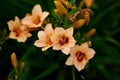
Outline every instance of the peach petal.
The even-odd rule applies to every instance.
[[[69,54],[70,50],[70,48],[64,47],[66,48],[62,49],[62,52],[67,55]]]
[[[51,47],[52,46],[45,46],[47,47],[43,47],[42,50],[42,51],[46,51],[47,49]]]
[[[74,58],[73,57],[69,57],[65,63],[66,65],[70,65],[69,66],[74,64]]]
[[[74,60],[74,64],[77,70],[80,71],[83,69],[84,69],[84,68],[86,64],[86,63],[85,59],[80,62],[76,59]]]
[[[49,14],[49,12],[43,12],[42,16],[42,20],[44,20]]]
[[[44,37],[45,37],[45,32],[43,31],[39,31],[38,34],[38,38],[40,39]]]
[[[7,22],[9,30],[11,30],[12,31],[14,27],[14,21],[10,20],[11,21]]]
[[[34,6],[32,10],[32,15],[34,16],[38,15],[36,16],[41,15],[42,15],[42,9],[40,5],[38,4]]]
[[[53,30],[52,25],[50,22],[49,24],[47,24],[45,28],[45,32],[49,34],[53,34]]]
[[[40,47],[46,46],[47,45],[43,42],[39,40],[36,40],[34,44],[35,46]]]
[[[90,48],[87,53],[86,55],[87,59],[89,59],[93,58],[94,54],[95,56],[95,51],[91,48]]]
[[[23,24],[29,25],[29,27],[33,27],[33,20],[32,22],[33,17],[31,16],[27,16],[23,18],[22,21]]]
[[[73,35],[73,27],[69,27],[71,28],[66,29],[66,31],[69,35]]]

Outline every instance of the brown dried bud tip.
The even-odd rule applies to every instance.
[[[14,51],[11,55],[11,61],[14,68],[17,68],[17,58],[15,53]]]

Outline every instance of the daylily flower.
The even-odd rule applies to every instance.
[[[53,43],[53,50],[62,50],[63,53],[67,55],[69,54],[70,50],[70,48],[74,46],[76,42],[74,38],[73,37],[73,27],[72,27],[68,29],[64,30],[64,28],[57,27],[56,29],[55,27],[54,33],[51,38],[51,40]]]
[[[52,24],[48,23],[50,24],[47,24],[44,31],[39,31],[38,33],[38,37],[39,39],[35,41],[34,45],[38,47],[43,47],[42,50],[43,51],[44,51],[51,47],[52,46],[52,42],[50,38],[53,34],[53,31]]]
[[[49,14],[49,12],[42,12],[42,9],[40,5],[38,4],[34,6],[32,10],[32,15],[26,16],[22,19],[22,23],[26,25],[30,28],[36,28],[41,27],[42,24],[44,20]]]
[[[89,48],[90,42],[85,42],[87,43],[83,43],[83,44],[79,46],[80,45],[77,45],[71,48],[70,52],[70,56],[67,60],[65,64],[70,66],[71,65],[75,65],[75,66],[79,72],[80,71],[83,69],[84,69],[85,66],[89,60],[89,59],[93,58],[93,57],[95,53],[95,51],[91,48]]]
[[[10,31],[11,31],[9,37],[9,38],[16,39],[17,39],[18,42],[25,42],[27,39],[28,38],[32,36],[29,32],[26,26],[21,24],[20,20],[16,15],[15,20],[16,21],[11,20],[7,23]]]

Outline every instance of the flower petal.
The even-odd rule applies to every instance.
[[[86,56],[88,60],[92,58],[93,58],[94,54],[95,56],[95,52],[91,47],[88,51],[87,49],[87,52]]]
[[[42,9],[40,5],[38,4],[34,6],[32,10],[32,15],[35,16],[39,16],[37,15],[42,16]]]
[[[67,65],[73,65],[74,59],[74,58],[70,56],[65,63]]]
[[[53,34],[53,30],[52,25],[50,22],[49,24],[47,24],[45,28],[45,32],[49,35],[49,34]]]
[[[24,42],[28,39],[27,38],[25,35],[23,36],[16,37],[17,41],[20,42]]]
[[[21,24],[20,20],[16,15],[15,17],[15,23],[20,26]]]
[[[42,16],[42,20],[44,20],[49,14],[49,12],[43,12]]]
[[[33,20],[32,16],[28,16],[24,17],[21,21],[23,22],[21,23],[29,26],[29,27],[33,27],[33,22],[32,18]]]
[[[71,28],[66,29],[67,34],[72,35],[73,35],[73,27],[69,27]]]
[[[42,48],[42,51],[46,51],[47,49],[51,47],[51,44],[50,46],[46,46]]]
[[[55,45],[55,41],[53,45],[53,50],[60,50],[64,47],[62,46],[61,46],[58,44],[56,43]]]
[[[47,45],[43,42],[39,40],[36,40],[34,44],[35,46],[40,47],[46,46]]]
[[[10,32],[9,37],[9,38],[16,39],[16,33],[14,32]]]
[[[11,21],[7,22],[9,30],[11,30],[12,31],[14,27],[15,24],[14,21],[10,20]]]
[[[75,46],[76,41],[75,40],[71,35],[69,38],[69,44],[68,42],[67,47],[71,47]]]
[[[74,64],[77,70],[80,71],[83,69],[84,69],[85,66],[87,62],[86,62],[84,58],[80,63],[76,58],[74,61]]]
[[[81,48],[86,48],[84,49],[89,48],[88,43],[86,42],[80,45]]]
[[[58,27],[56,27],[54,31],[56,35],[59,34],[64,34],[65,32],[64,28]]]
[[[76,53],[79,49],[79,45],[75,45],[74,47],[71,47],[70,51],[70,55],[75,57],[76,55]]]
[[[68,47],[64,47],[66,48],[62,49],[62,52],[67,55],[69,54],[70,50],[70,48]]]
[[[43,39],[45,36],[45,32],[43,31],[39,31],[38,33],[38,37],[39,39]]]

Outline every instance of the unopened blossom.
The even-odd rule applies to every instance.
[[[26,26],[22,24],[21,24],[20,20],[16,15],[15,20],[16,21],[11,20],[7,23],[9,28],[10,32],[9,38],[15,39],[19,42],[25,42],[27,39],[28,38],[32,36],[29,32],[27,28],[27,26]]]
[[[87,25],[90,21],[90,15],[93,14],[92,10],[90,9],[84,9],[82,10],[85,22]]]
[[[84,19],[80,19],[76,21],[71,25],[75,28],[80,28],[84,25],[85,21]]]
[[[50,38],[53,34],[53,31],[52,24],[48,23],[50,24],[47,24],[44,31],[39,31],[38,33],[38,37],[39,39],[35,41],[34,45],[38,47],[42,47],[42,51],[44,51],[51,47],[52,46],[52,42]]]
[[[88,39],[92,37],[96,32],[96,29],[94,28],[90,30],[85,34],[85,38]]]
[[[41,27],[42,24],[45,19],[49,14],[49,12],[42,12],[42,9],[40,5],[38,4],[34,6],[32,10],[32,14],[24,17],[22,20],[22,23],[26,25],[30,28],[36,28]]]
[[[87,43],[83,43],[83,44],[79,46],[80,45],[75,45],[75,46],[71,48],[70,52],[70,56],[67,60],[65,64],[70,66],[73,65],[75,66],[78,71],[82,71],[80,70],[84,69],[85,65],[88,63],[89,59],[93,58],[93,57],[95,53],[95,51],[91,48],[89,48],[90,44],[90,42],[85,42]]]
[[[51,40],[53,43],[53,50],[62,50],[63,53],[67,55],[69,54],[70,50],[70,48],[74,46],[76,42],[74,38],[73,37],[73,27],[69,28],[65,30],[64,29],[64,28],[57,27],[56,29],[55,27],[54,33],[51,38]]]
[[[59,15],[61,16],[65,16],[68,12],[64,5],[60,2],[62,1],[57,0],[55,1],[54,2],[54,3],[56,7],[55,12]]]
[[[14,51],[11,55],[11,62],[14,68],[17,68],[17,62],[18,64],[17,59],[15,52]]]
[[[90,8],[92,5],[94,1],[95,0],[83,0],[86,6],[86,7]]]

